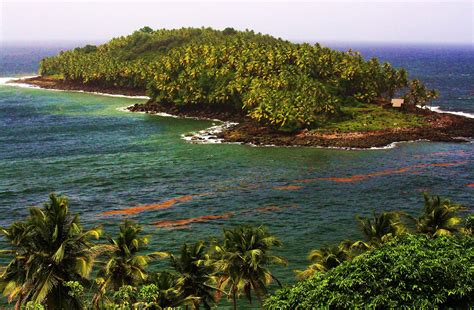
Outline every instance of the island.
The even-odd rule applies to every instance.
[[[146,102],[127,107],[132,112],[167,113],[182,116],[215,119],[236,124],[226,128],[216,136],[224,141],[261,145],[310,146],[356,148],[383,147],[394,142],[419,140],[442,141],[463,141],[474,136],[474,119],[452,114],[436,113],[425,106],[438,96],[438,92],[429,88],[416,78],[409,79],[407,71],[375,58],[367,60],[359,53],[351,50],[344,52],[324,47],[319,44],[295,43],[249,30],[243,31],[227,28],[221,31],[208,28],[185,28],[170,30],[145,27],[127,36],[119,37],[99,46],[89,45],[62,52],[55,56],[43,59],[40,64],[39,76],[15,81],[53,89],[77,90],[132,95],[147,95],[150,99]],[[393,105],[393,98],[400,98],[403,104]]]

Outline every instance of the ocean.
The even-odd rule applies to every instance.
[[[294,283],[294,270],[307,266],[306,257],[310,250],[348,239],[361,238],[354,216],[392,210],[402,210],[412,215],[420,214],[423,206],[422,192],[446,196],[469,207],[474,204],[474,149],[472,143],[409,142],[396,144],[393,148],[373,150],[346,150],[286,147],[256,147],[232,144],[192,144],[182,139],[182,134],[204,129],[214,125],[212,121],[173,118],[123,112],[120,108],[143,101],[142,99],[112,97],[92,94],[24,88],[1,84],[0,90],[0,226],[6,226],[26,216],[28,206],[43,204],[51,192],[69,196],[71,212],[78,213],[85,226],[103,225],[107,233],[114,234],[121,219],[130,218],[142,224],[151,236],[150,250],[177,252],[181,244],[220,235],[223,228],[243,223],[264,225],[283,241],[284,246],[275,252],[289,259],[289,267],[275,267],[275,274],[285,283]],[[367,57],[376,57],[407,69],[412,77],[418,77],[431,87],[439,89],[441,97],[431,104],[442,110],[474,114],[474,51],[472,47],[446,46],[355,45],[349,46]],[[39,59],[74,45],[49,46],[4,46],[0,51],[0,77],[35,75]],[[170,221],[183,224],[175,227],[159,227]],[[166,262],[159,262],[153,268],[165,268]],[[334,48],[347,49],[348,45],[334,44]]]

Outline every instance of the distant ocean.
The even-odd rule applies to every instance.
[[[304,268],[308,251],[343,239],[359,237],[354,214],[369,215],[375,210],[379,212],[400,209],[415,215],[422,209],[422,191],[449,196],[454,201],[470,206],[474,206],[474,148],[472,143],[434,143],[428,142],[400,143],[393,149],[354,151],[311,148],[255,147],[226,144],[203,145],[191,144],[181,138],[182,134],[211,127],[211,121],[172,118],[122,112],[119,108],[143,101],[139,99],[117,98],[90,94],[29,89],[0,84],[0,227],[26,216],[26,206],[42,204],[53,191],[67,195],[71,199],[71,211],[79,214],[86,225],[102,224],[108,232],[116,230],[118,221],[126,217],[140,221],[153,236],[150,246],[155,250],[177,251],[182,242],[203,239],[220,234],[222,227],[242,223],[264,224],[283,241],[284,247],[277,253],[289,258],[290,266],[276,271],[286,284],[294,281],[293,270]],[[418,77],[431,87],[439,89],[442,97],[432,104],[444,110],[474,113],[474,50],[470,47],[400,46],[354,45],[350,48],[361,51],[365,57],[377,57],[398,67],[405,67],[412,77]],[[77,45],[63,44],[59,46],[1,46],[0,51],[0,77],[36,74],[39,59]],[[171,229],[157,227],[159,221],[174,221],[187,224]],[[331,44],[336,48],[346,50],[349,46]],[[122,210],[120,214],[106,213],[113,210]],[[355,175],[366,177],[350,178]]]

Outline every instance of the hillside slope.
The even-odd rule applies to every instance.
[[[397,69],[386,63],[381,64],[377,59],[365,60],[357,51],[340,52],[319,45],[297,44],[249,31],[237,31],[231,28],[220,31],[207,28],[185,28],[173,30],[155,30],[145,27],[128,36],[116,38],[100,46],[88,45],[41,60],[39,73],[43,76],[52,76],[69,82],[87,86],[116,87],[147,93],[153,102],[166,106],[186,106],[197,109],[206,107],[243,113],[260,124],[282,131],[293,131],[316,128],[329,122],[347,119],[350,114],[344,112],[353,107],[368,104],[385,102],[398,93],[403,94],[408,104],[422,104],[436,96],[436,92],[428,89],[418,80],[409,81],[405,69]]]

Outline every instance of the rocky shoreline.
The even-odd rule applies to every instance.
[[[283,133],[261,125],[246,116],[241,112],[211,110],[207,107],[199,107],[191,109],[187,106],[183,107],[167,106],[151,102],[143,104],[135,104],[127,109],[133,112],[158,113],[167,113],[184,117],[190,117],[216,119],[227,122],[236,122],[235,126],[228,126],[215,135],[217,139],[228,142],[257,145],[294,146],[308,146],[367,149],[365,148],[384,147],[394,142],[424,140],[443,142],[467,142],[469,137],[474,137],[474,119],[456,115],[433,112],[425,109],[417,109],[411,113],[417,113],[426,116],[427,126],[419,128],[391,129],[362,132],[330,133],[317,133],[305,130],[297,133]]]
[[[127,108],[130,112],[143,112],[151,114],[165,113],[177,116],[218,120],[229,123],[238,123],[231,126],[225,126],[222,131],[213,133],[219,141],[257,145],[294,146],[309,146],[365,149],[385,147],[395,142],[425,140],[443,142],[465,142],[474,136],[474,119],[452,114],[434,112],[426,109],[414,108],[408,113],[415,113],[424,117],[428,125],[421,127],[380,130],[360,132],[317,132],[305,130],[295,133],[283,133],[261,125],[248,117],[240,110],[196,105],[186,106],[164,105],[149,101],[143,104],[136,104]],[[75,90],[134,96],[142,96],[146,93],[140,90],[115,87],[106,88],[93,85],[83,85],[50,78],[36,77],[27,79],[15,80],[14,83],[24,83],[50,89]]]

